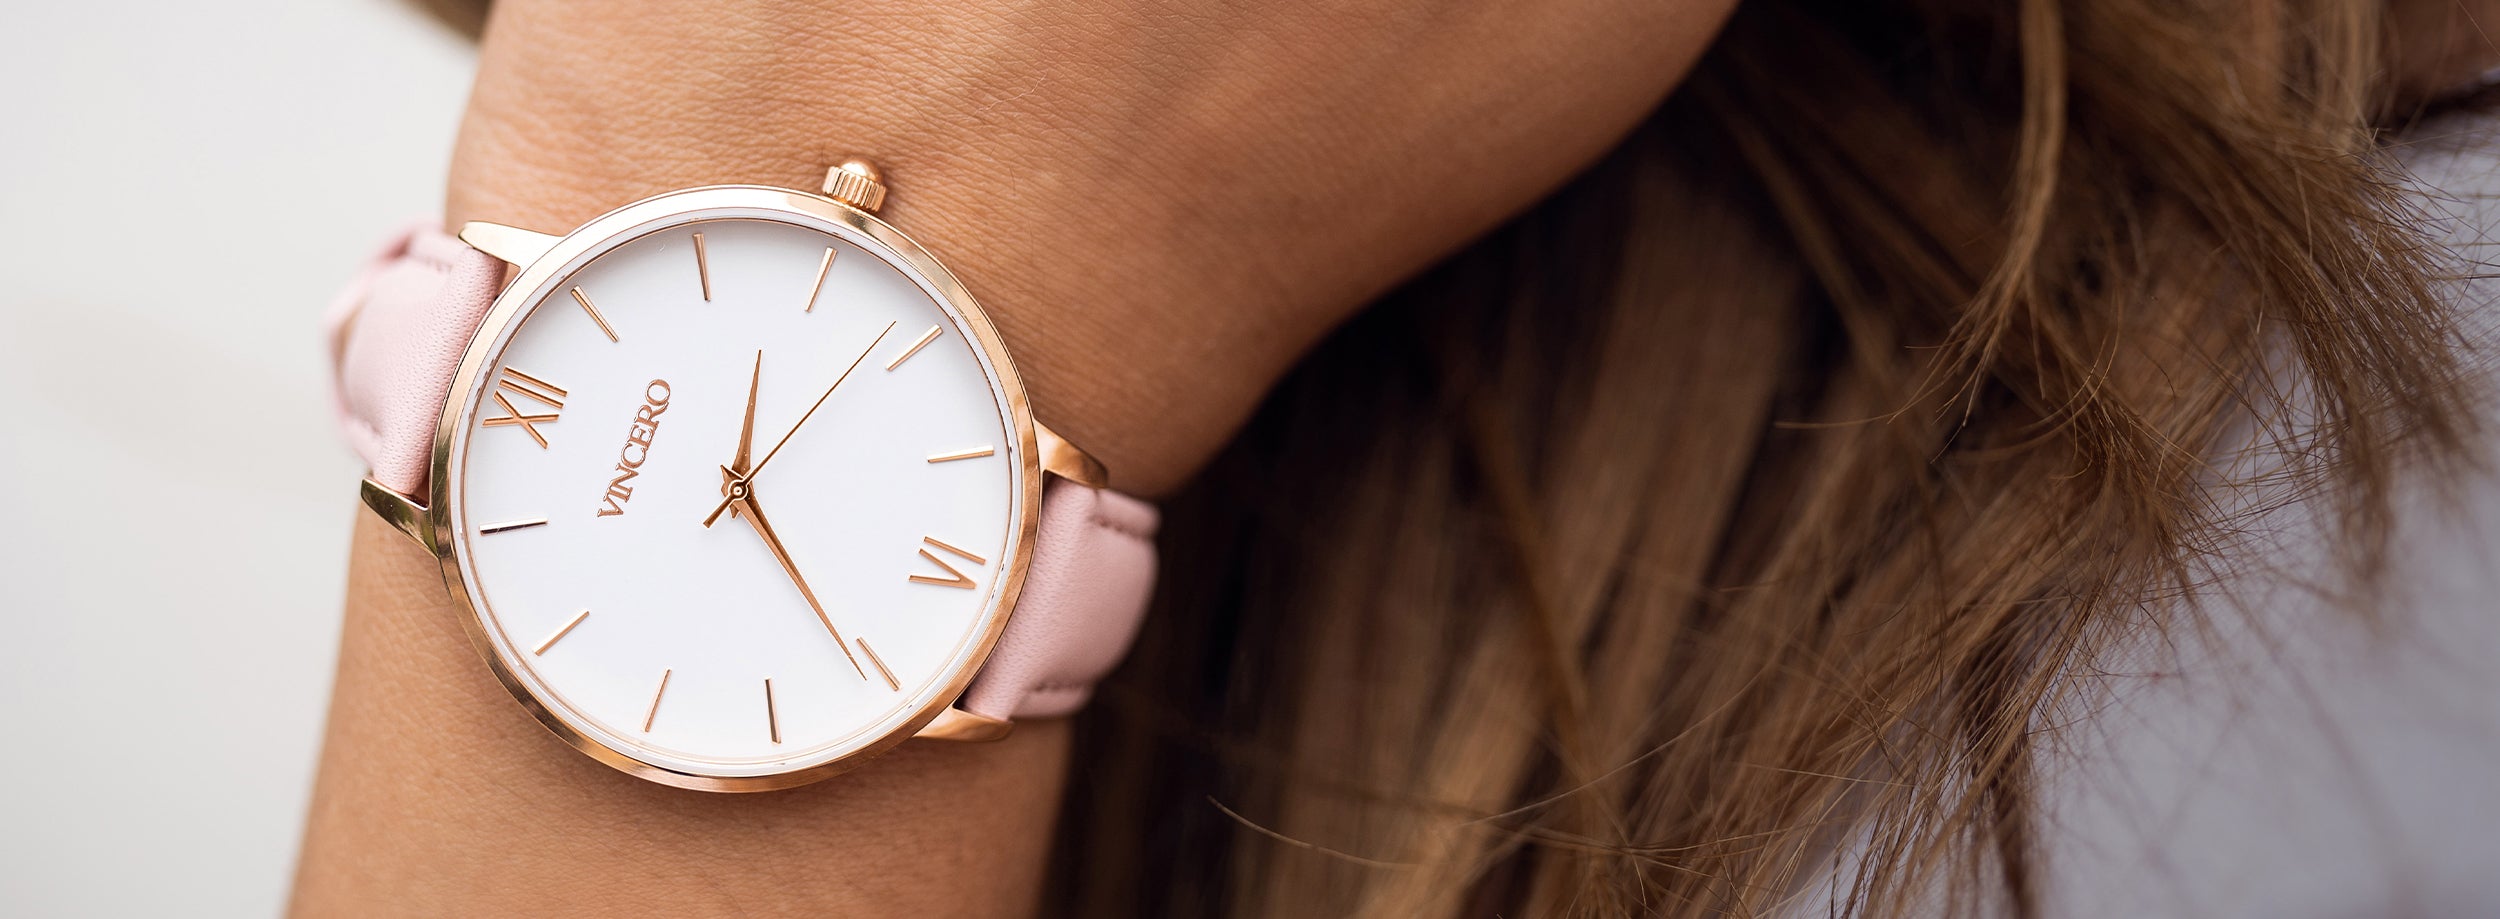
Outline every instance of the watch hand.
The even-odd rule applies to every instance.
[[[743,481],[732,482],[729,501],[737,507],[740,517],[750,522],[767,547],[781,565],[862,679],[867,679],[855,656],[788,554]]]
[[[754,430],[755,413],[760,382],[760,362],[762,353],[760,348],[757,352],[739,440],[734,457],[730,464],[730,469],[734,474],[744,475],[748,469]]]
[[[871,342],[807,411],[753,467],[741,473],[733,473],[740,482],[751,479],[765,467],[859,365],[895,326],[896,322],[891,322]],[[704,526],[710,527],[721,514],[729,510],[735,498],[725,498],[703,521]]]
[[[722,492],[726,497],[730,492],[732,483],[739,481],[749,468],[758,391],[760,387],[760,371],[761,351],[759,348],[751,377],[751,383],[737,448],[730,464],[722,469],[723,477]],[[716,513],[705,521],[707,527],[717,517]],[[733,508],[733,515],[738,512]]]
[[[747,471],[745,475],[750,478],[761,471],[823,404],[895,326],[897,322],[890,322],[820,396],[802,416],[780,439],[753,468]]]

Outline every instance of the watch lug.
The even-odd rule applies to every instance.
[[[364,504],[395,529],[410,537],[429,553],[436,552],[436,539],[427,508],[411,498],[379,484],[369,477],[362,480],[360,496]]]
[[[965,742],[983,742],[1004,739],[1012,729],[1012,722],[975,714],[957,707],[949,707],[917,732],[915,736],[924,739]]]
[[[463,225],[458,235],[462,241],[479,250],[517,267],[526,266],[546,254],[561,238],[514,227],[481,221],[472,221]]]
[[[1044,471],[1092,488],[1109,488],[1109,475],[1103,464],[1047,427],[1036,422],[1035,428],[1041,466]]]

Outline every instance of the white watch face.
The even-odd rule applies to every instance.
[[[860,228],[816,214],[747,207],[712,207],[655,218],[586,244],[520,296],[528,297],[477,354],[445,468],[450,536],[469,600],[510,681],[529,695],[557,728],[669,773],[735,779],[783,775],[825,765],[875,745],[952,700],[995,635],[1021,559],[1028,505],[1019,395],[984,343],[987,327],[909,261]]]

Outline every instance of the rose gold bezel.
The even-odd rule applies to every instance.
[[[461,624],[500,682],[543,726],[583,753],[615,769],[661,784],[706,791],[751,792],[796,787],[840,774],[908,739],[947,710],[968,686],[994,648],[1016,606],[1028,568],[1038,520],[1044,472],[1036,427],[1024,388],[1000,336],[972,296],[948,270],[910,237],[865,211],[819,195],[766,186],[724,185],[686,189],[643,199],[600,216],[558,239],[544,254],[524,265],[494,301],[459,364],[433,438],[427,515],[436,537],[434,548],[448,590],[462,611]],[[573,262],[621,237],[633,238],[703,218],[699,214],[726,209],[787,213],[849,227],[926,281],[925,287],[956,315],[989,366],[1006,406],[1018,473],[1016,535],[993,600],[976,629],[971,650],[940,690],[876,740],[824,762],[770,774],[720,775],[691,772],[645,761],[577,728],[543,701],[505,658],[461,570],[465,535],[455,528],[452,506],[459,491],[451,476],[454,443],[474,408],[485,377],[509,342],[505,332],[582,266]]]

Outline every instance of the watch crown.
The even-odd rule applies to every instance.
[[[880,169],[868,160],[852,156],[829,170],[823,189],[827,196],[871,213],[878,212],[887,194]]]

